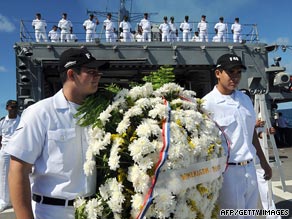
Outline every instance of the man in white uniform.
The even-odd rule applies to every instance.
[[[49,31],[48,36],[52,43],[53,42],[59,42],[60,40],[60,35],[58,31],[58,27],[55,25],[51,28],[53,29]]]
[[[131,28],[132,28],[130,22],[128,22],[128,16],[124,16],[124,20],[120,23],[119,27],[120,29],[121,34],[122,32],[122,36],[123,42],[130,42],[132,41],[132,37]]]
[[[259,157],[261,166],[265,172],[265,180],[271,179],[272,175],[272,171],[265,157],[260,145],[255,128],[256,117],[252,102],[249,97],[236,89],[240,81],[242,69],[247,69],[241,62],[241,58],[233,54],[224,54],[217,61],[215,72],[218,83],[211,92],[206,95],[203,99],[204,108],[209,112],[212,119],[221,127],[222,132],[222,143],[228,158],[228,164],[227,169],[224,173],[224,178],[222,187],[219,196],[219,204],[221,209],[256,209],[258,202],[258,189],[256,172],[253,160],[257,156]],[[224,218],[243,218],[239,215],[228,217],[221,215]],[[251,216],[246,218],[255,218]]]
[[[197,31],[195,31],[194,36],[192,38],[192,42],[201,42],[199,35],[199,32]]]
[[[8,175],[10,159],[10,155],[4,151],[4,150],[7,145],[7,144],[14,132],[19,123],[20,118],[18,114],[18,106],[17,101],[13,100],[8,100],[6,104],[6,110],[8,111],[8,115],[4,117],[0,120],[0,180],[0,212],[4,211],[6,209],[11,206],[9,193],[8,180]]]
[[[148,13],[144,13],[144,18],[140,21],[139,26],[141,27],[142,31],[142,38],[143,42],[147,42],[145,41],[151,42],[151,31],[152,27],[151,23],[148,19]]]
[[[171,15],[169,24],[170,28],[170,41],[172,42],[176,42],[177,40],[178,34],[178,30],[175,23],[174,22],[174,17],[172,16]]]
[[[201,42],[208,42],[208,24],[206,20],[206,15],[202,15],[201,17],[201,21],[198,24],[197,29],[198,27],[199,37]]]
[[[162,19],[164,19],[164,23],[160,24],[159,29],[160,32],[162,37],[161,41],[163,42],[167,42],[165,41],[169,42],[170,40],[170,26],[169,26],[167,17],[166,16]]]
[[[191,36],[191,30],[192,32],[191,24],[189,24],[188,19],[189,21],[189,16],[186,15],[185,18],[184,23],[183,21],[180,25],[180,29],[182,33],[183,31],[183,42],[188,42],[190,40]]]
[[[115,42],[116,39],[115,34],[116,29],[115,28],[114,24],[111,19],[112,16],[111,13],[109,13],[107,14],[107,18],[108,19],[104,20],[103,24],[105,32],[106,40],[106,42]]]
[[[239,22],[239,18],[237,18],[239,17],[235,18],[234,24],[231,25],[231,31],[233,35],[233,42],[237,43],[236,42],[242,43],[240,42],[242,42],[242,38],[241,34],[242,28],[241,24]]]
[[[35,30],[35,36],[36,42],[40,42],[41,40],[41,39],[45,42],[47,42],[47,38],[46,31],[47,24],[46,21],[41,19],[41,14],[39,13],[36,14],[36,20],[35,18],[32,22],[33,29]]]
[[[77,197],[89,197],[96,193],[96,173],[91,176],[86,176],[83,170],[83,166],[86,159],[86,152],[88,148],[88,129],[91,127],[82,127],[76,124],[77,120],[74,116],[80,106],[84,101],[87,96],[96,92],[98,88],[99,81],[101,76],[100,70],[106,67],[106,62],[96,60],[86,49],[71,48],[64,51],[60,57],[59,67],[60,77],[64,87],[52,97],[42,100],[30,106],[24,110],[19,125],[9,143],[5,148],[5,152],[11,155],[9,178],[9,185],[12,204],[17,218],[26,219],[74,219],[74,209],[73,205],[74,201]]]
[[[214,29],[215,27],[215,32],[217,35],[219,39],[219,42],[226,42],[227,25],[227,24],[224,23],[224,19],[225,18],[221,17],[219,18],[219,22],[215,24]]]
[[[99,20],[96,18],[94,22],[94,15],[92,14],[90,14],[88,19],[84,21],[83,26],[86,32],[86,42],[93,42],[95,37],[96,30],[96,26],[99,24]]]
[[[71,41],[70,40],[70,34],[73,30],[73,26],[71,21],[67,19],[67,13],[63,13],[62,15],[62,19],[59,21],[58,26],[58,27],[61,31],[61,42]]]

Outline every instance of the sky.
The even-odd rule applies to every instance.
[[[176,22],[182,22],[187,14],[191,22],[199,21],[202,14],[206,14],[208,23],[217,22],[219,17],[223,16],[226,22],[232,23],[235,17],[239,17],[242,24],[256,24],[260,42],[270,44],[284,45],[288,46],[286,53],[279,49],[269,54],[270,64],[273,64],[273,58],[278,56],[282,57],[281,66],[286,67],[286,72],[292,74],[292,45],[291,47],[292,28],[291,24],[292,18],[291,8],[292,4],[291,0],[272,1],[254,0],[154,0],[126,0],[126,7],[133,12],[142,13],[147,12],[152,14],[149,19],[158,23],[162,20],[164,16],[174,16]],[[28,30],[31,30],[31,23],[35,16],[38,12],[42,14],[42,18],[46,20],[48,24],[47,32],[53,24],[57,24],[60,19],[63,12],[68,13],[68,19],[73,22],[75,33],[83,33],[82,24],[88,17],[87,11],[117,12],[120,7],[120,0],[12,0],[8,1],[1,1],[0,14],[0,117],[6,115],[5,105],[8,99],[16,99],[16,61],[13,46],[15,42],[19,42],[20,22],[22,19]],[[292,108],[292,103],[281,104],[280,108]],[[212,33],[213,29],[209,24],[209,33]],[[100,21],[104,21],[105,17],[98,17]]]

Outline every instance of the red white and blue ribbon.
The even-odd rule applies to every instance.
[[[159,176],[160,170],[163,165],[167,159],[169,146],[170,146],[170,130],[171,114],[171,110],[170,105],[168,101],[164,99],[164,104],[166,105],[167,109],[167,117],[163,120],[162,129],[163,146],[160,152],[160,157],[158,162],[156,165],[155,169],[155,173],[152,179],[152,183],[150,188],[144,200],[144,202],[140,212],[136,219],[141,219],[145,216],[148,209],[152,202],[153,198],[153,191]]]

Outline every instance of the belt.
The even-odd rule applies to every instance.
[[[38,203],[43,204],[51,205],[62,206],[73,206],[75,199],[71,200],[62,199],[49,197],[39,195],[35,194],[32,195],[32,200],[33,200]],[[89,199],[95,197],[93,196],[89,196],[84,199]]]
[[[244,166],[252,162],[254,160],[250,159],[252,160],[248,160],[236,163],[232,162],[228,163],[228,165]]]

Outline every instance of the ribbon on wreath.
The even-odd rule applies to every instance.
[[[136,219],[141,219],[145,216],[147,211],[151,204],[153,199],[153,191],[154,189],[160,173],[160,170],[163,165],[167,159],[169,146],[170,146],[170,130],[171,114],[171,110],[169,102],[165,99],[164,100],[164,105],[166,105],[167,109],[167,117],[163,119],[162,130],[163,146],[160,152],[160,155],[158,163],[156,164],[154,176],[153,175],[151,186],[144,200],[144,202],[140,212]]]

